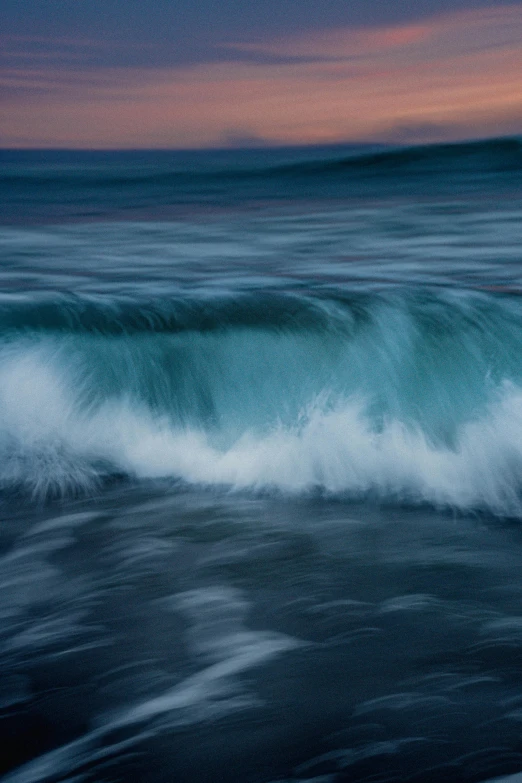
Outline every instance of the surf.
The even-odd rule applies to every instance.
[[[134,481],[160,479],[238,491],[373,498],[388,502],[424,503],[465,511],[482,509],[500,516],[521,515],[522,436],[521,305],[516,297],[476,293],[394,291],[368,294],[251,294],[148,301],[62,297],[44,302],[4,304],[0,314],[0,485],[4,491],[21,491],[40,498],[95,491],[111,476],[125,476]]]

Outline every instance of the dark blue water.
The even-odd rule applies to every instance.
[[[517,138],[404,149],[348,147],[241,151],[128,153],[0,152],[0,667],[1,770],[7,781],[154,781],[256,783],[366,781],[480,781],[521,771],[522,599],[520,586],[522,491],[522,144]]]

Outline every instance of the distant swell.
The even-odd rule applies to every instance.
[[[388,181],[395,176],[445,176],[468,172],[475,174],[494,172],[502,174],[519,172],[522,168],[522,141],[515,137],[457,143],[435,144],[395,148],[337,156],[333,146],[328,157],[321,156],[314,160],[313,149],[304,148],[306,154],[300,161],[298,151],[293,149],[292,160],[275,164],[269,161],[252,167],[238,164],[221,168],[217,165],[210,167],[188,168],[183,162],[167,161],[161,166],[157,163],[153,166],[119,163],[109,167],[101,165],[89,169],[67,166],[55,166],[52,171],[30,167],[25,170],[8,169],[0,178],[0,184],[5,187],[49,188],[54,187],[89,191],[95,187],[98,191],[149,186],[156,189],[181,188],[187,194],[194,190],[204,194],[206,189],[224,195],[224,189],[250,183],[255,184],[258,195],[271,186],[277,187],[277,181],[287,182],[296,178],[300,183],[303,178],[319,181],[333,177],[355,182],[365,178],[383,177]]]
[[[388,177],[403,174],[407,176],[452,173],[461,168],[479,173],[483,171],[495,171],[502,172],[522,169],[522,141],[516,138],[501,138],[473,142],[426,145],[392,149],[327,161],[313,162],[278,167],[277,171],[282,174],[329,174],[380,175]]]
[[[158,478],[258,492],[315,493],[417,503],[514,516],[522,515],[522,307],[517,298],[477,295],[395,293],[339,297],[286,295],[244,296],[180,302],[95,301],[72,298],[2,308],[0,315],[3,336],[0,351],[0,484],[5,491],[23,491],[39,497],[90,491],[115,473],[137,480]]]

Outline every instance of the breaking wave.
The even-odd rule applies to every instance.
[[[338,297],[285,295],[232,297],[211,301],[148,303],[113,301],[104,304],[73,298],[3,308],[0,314],[0,484],[5,491],[23,490],[39,497],[94,489],[114,474],[139,479],[161,478],[244,490],[326,494],[418,503],[468,510],[483,509],[498,515],[521,515],[522,479],[522,310],[517,298],[477,294],[395,292]]]

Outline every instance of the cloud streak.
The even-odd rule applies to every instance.
[[[187,147],[232,144],[243,139],[258,139],[268,143],[324,143],[348,140],[433,140],[522,132],[522,6],[516,5],[439,15],[419,22],[368,28],[344,28],[256,41],[223,41],[226,61],[165,68],[79,68],[72,58],[64,68],[35,58],[31,68],[9,66],[0,78],[8,107],[0,121],[0,143],[16,146],[128,147]],[[229,128],[241,128],[236,138]]]

